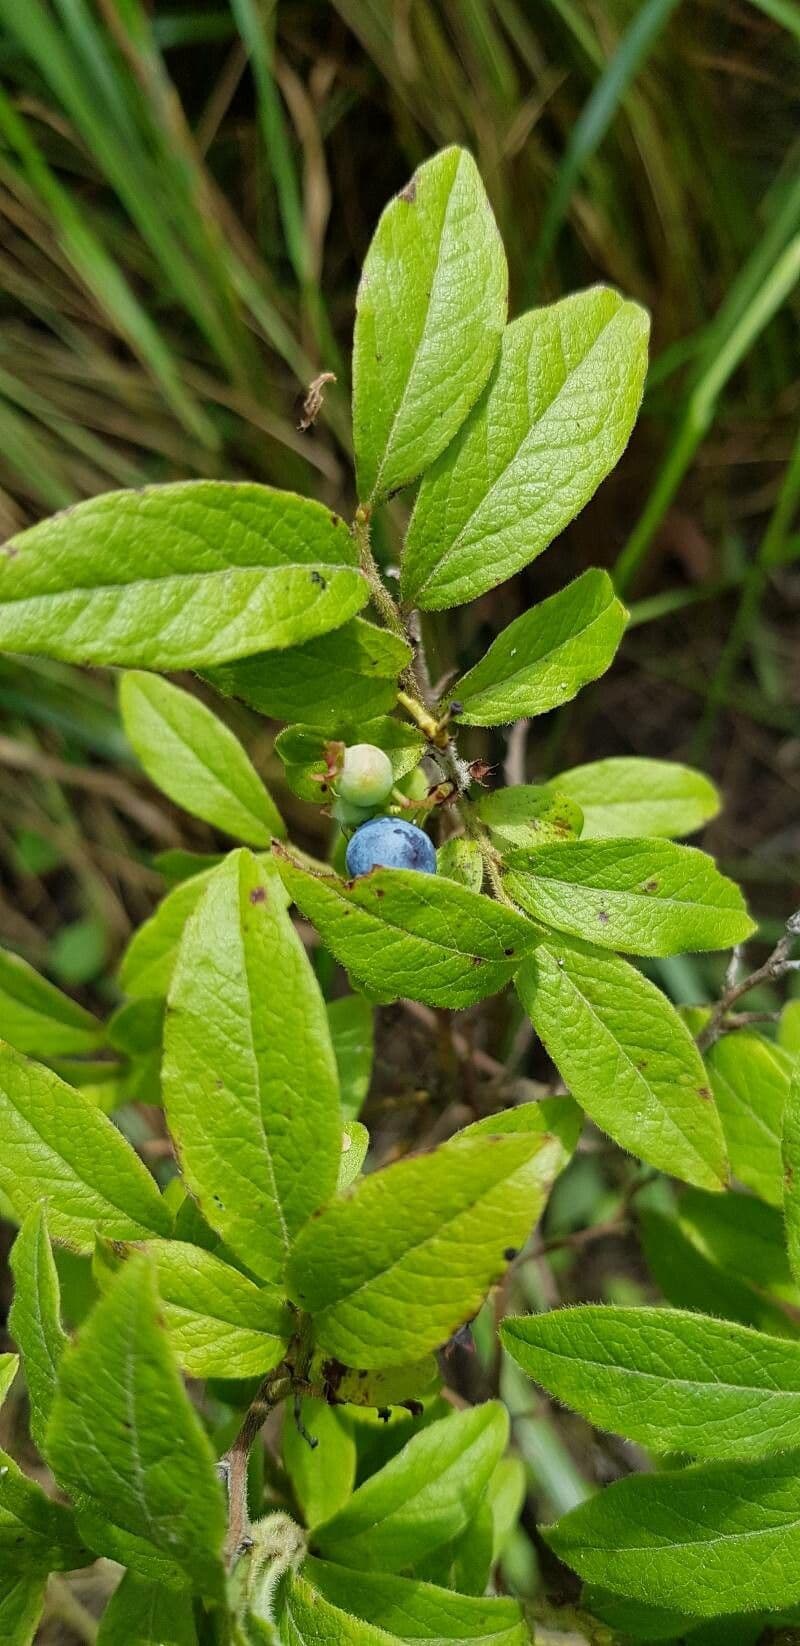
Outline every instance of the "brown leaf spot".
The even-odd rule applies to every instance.
[[[504,949],[504,953],[506,957],[513,957],[515,953],[514,947],[508,947]]]
[[[702,1086],[698,1088],[698,1095],[703,1099],[707,1101],[712,1101],[712,1091],[706,1086]]]
[[[597,912],[597,917],[600,923],[604,926],[608,925],[610,918],[608,913],[605,909],[599,909]]]
[[[266,889],[262,886],[252,888],[249,894],[249,900],[251,904],[258,904],[265,903],[267,899]]]
[[[658,891],[660,882],[656,879],[651,879],[644,883],[643,887],[643,891],[648,894],[652,894]]]
[[[323,1394],[326,1401],[331,1404],[335,1403],[338,1390],[346,1371],[345,1365],[333,1357],[325,1361],[322,1366]]]
[[[412,178],[409,182],[400,192],[399,198],[409,204],[415,203],[417,191],[416,179]]]

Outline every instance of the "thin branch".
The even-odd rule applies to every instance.
[[[714,1044],[724,1030],[732,1006],[745,994],[762,984],[774,983],[792,971],[800,968],[800,962],[790,957],[795,940],[800,934],[800,910],[787,920],[785,932],[763,965],[736,982],[740,960],[740,951],[734,950],[726,975],[725,986],[704,1027],[697,1037],[698,1050],[705,1052]]]

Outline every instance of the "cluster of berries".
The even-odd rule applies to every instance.
[[[365,743],[348,746],[335,781],[336,801],[332,813],[343,827],[353,831],[346,850],[346,866],[350,877],[357,878],[378,867],[405,868],[427,873],[436,873],[436,853],[430,838],[422,829],[398,816],[375,815],[375,809],[387,805],[395,785],[391,763],[385,752],[375,745]]]

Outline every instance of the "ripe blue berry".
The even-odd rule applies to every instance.
[[[425,873],[436,873],[436,853],[430,838],[418,827],[400,818],[380,817],[363,824],[352,837],[347,847],[346,864],[349,875],[354,878],[368,874],[373,868],[381,867],[413,869]]]
[[[384,751],[375,745],[364,743],[349,746],[345,751],[341,768],[336,781],[336,788],[340,797],[351,804],[366,808],[379,805],[390,795],[394,782],[393,772],[390,760]]]

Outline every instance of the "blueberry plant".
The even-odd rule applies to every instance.
[[[714,815],[717,796],[703,775],[662,761],[604,760],[564,771],[544,784],[487,787],[469,733],[552,711],[609,667],[627,619],[607,573],[591,569],[513,622],[442,696],[430,688],[421,617],[474,600],[530,563],[583,507],[626,447],[646,375],[647,314],[602,286],[507,321],[507,265],[489,204],[471,156],[451,147],[424,164],[380,219],[359,286],[352,367],[357,506],[351,526],[318,502],[250,483],[194,482],[100,496],[16,536],[0,558],[0,647],[119,670],[123,726],[147,774],[171,799],[237,842],[224,858],[173,860],[173,886],[122,959],[120,1006],[101,1024],[11,954],[0,957],[0,1190],[3,1213],[17,1224],[11,1329],[26,1380],[31,1436],[59,1489],[49,1494],[7,1455],[0,1466],[0,1637],[11,1646],[35,1639],[49,1576],[109,1559],[124,1570],[99,1626],[98,1646],[372,1646],[466,1641],[521,1646],[537,1627],[493,1576],[524,1496],[503,1403],[470,1404],[448,1387],[447,1343],[471,1321],[524,1249],[587,1118],[662,1183],[681,1185],[678,1219],[650,1205],[642,1224],[668,1308],[592,1304],[506,1318],[500,1329],[504,1359],[595,1425],[647,1448],[654,1467],[615,1482],[543,1529],[545,1543],[587,1586],[572,1624],[590,1640],[685,1638],[723,1617],[726,1641],[749,1640],[800,1600],[800,1089],[792,1074],[799,1029],[790,1005],[776,1035],[733,1008],[748,989],[792,968],[792,929],[759,972],[741,976],[739,947],[755,929],[738,890],[702,851],[675,842]],[[552,1095],[506,1105],[496,1082],[473,1124],[375,1170],[360,1112],[368,1088],[373,1013],[387,1002],[465,1009],[513,989],[559,1075]],[[279,810],[236,736],[205,704],[212,688],[286,724],[275,742],[290,790],[331,815],[331,860],[320,863],[290,843]],[[719,1003],[680,1013],[635,961],[716,949],[735,951]],[[157,1181],[112,1116],[137,1101],[162,1102],[177,1164]],[[373,554],[373,524],[390,497],[416,484],[395,597]],[[92,1266],[93,1288],[75,1332],[65,1331],[59,1287],[67,1258]],[[204,678],[202,698],[164,677],[188,669]],[[19,1361],[0,1360],[0,1389],[7,1395]]]

